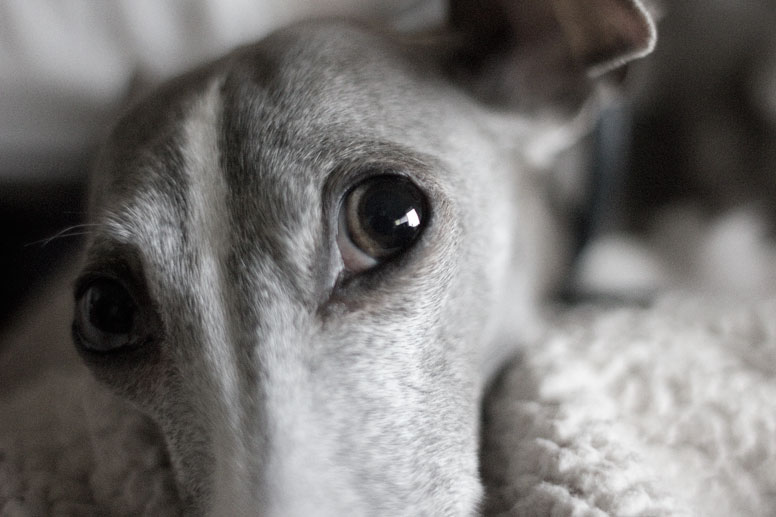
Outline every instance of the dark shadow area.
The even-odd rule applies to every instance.
[[[41,291],[45,284],[58,269],[65,256],[77,249],[81,237],[67,236],[70,231],[56,237],[57,233],[85,221],[86,176],[69,176],[63,180],[38,181],[5,179],[0,182],[0,230],[3,236],[3,244],[0,253],[0,265],[2,292],[0,299],[0,329],[4,329],[11,324],[28,299]]]

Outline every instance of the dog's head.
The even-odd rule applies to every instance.
[[[526,323],[544,237],[532,236],[538,193],[528,180],[527,159],[560,132],[544,107],[578,104],[590,83],[586,65],[605,67],[652,45],[653,28],[639,2],[623,0],[518,2],[503,12],[457,3],[451,13],[459,31],[443,45],[420,38],[381,34],[334,22],[305,23],[282,31],[176,80],[133,108],[117,125],[101,156],[93,181],[92,216],[96,227],[76,289],[75,343],[97,378],[150,415],[165,435],[184,503],[192,513],[283,515],[448,515],[473,513],[481,493],[477,461],[478,399],[505,332]],[[470,22],[476,18],[499,31],[496,39]]]

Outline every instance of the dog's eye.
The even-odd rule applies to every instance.
[[[89,350],[100,352],[108,352],[132,344],[135,333],[137,314],[137,307],[134,301],[123,285],[113,279],[99,279],[93,281],[82,290],[77,302],[75,328],[82,345]]]
[[[384,175],[367,179],[351,190],[346,197],[340,213],[338,243],[345,267],[352,272],[359,272],[370,268],[410,247],[416,239],[425,225],[428,211],[425,196],[412,182],[403,177],[395,175]]]

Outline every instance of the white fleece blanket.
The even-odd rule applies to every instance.
[[[484,506],[487,515],[542,516],[773,516],[776,503],[776,301],[744,304],[697,298],[669,298],[649,308],[579,309],[559,317],[546,337],[522,348],[519,357],[507,366],[484,403],[482,470],[488,496]],[[36,378],[23,374],[32,365],[15,364],[8,354],[0,354],[0,372],[6,375],[0,409],[0,516],[77,515],[169,515],[178,512],[168,462],[153,425],[101,391],[70,352],[63,349]],[[32,321],[25,331],[31,347],[44,333],[66,331],[66,303],[55,325]],[[40,360],[32,347],[29,362]]]
[[[776,301],[746,305],[699,298],[670,298],[646,309],[580,310],[563,318],[548,336],[527,348],[507,367],[486,402],[483,471],[489,489],[488,514],[519,516],[763,516],[776,514]]]

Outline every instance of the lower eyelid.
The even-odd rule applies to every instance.
[[[344,209],[339,218],[336,240],[345,269],[352,272],[358,272],[366,270],[376,266],[379,262],[360,250],[352,243],[347,231],[346,215]]]

